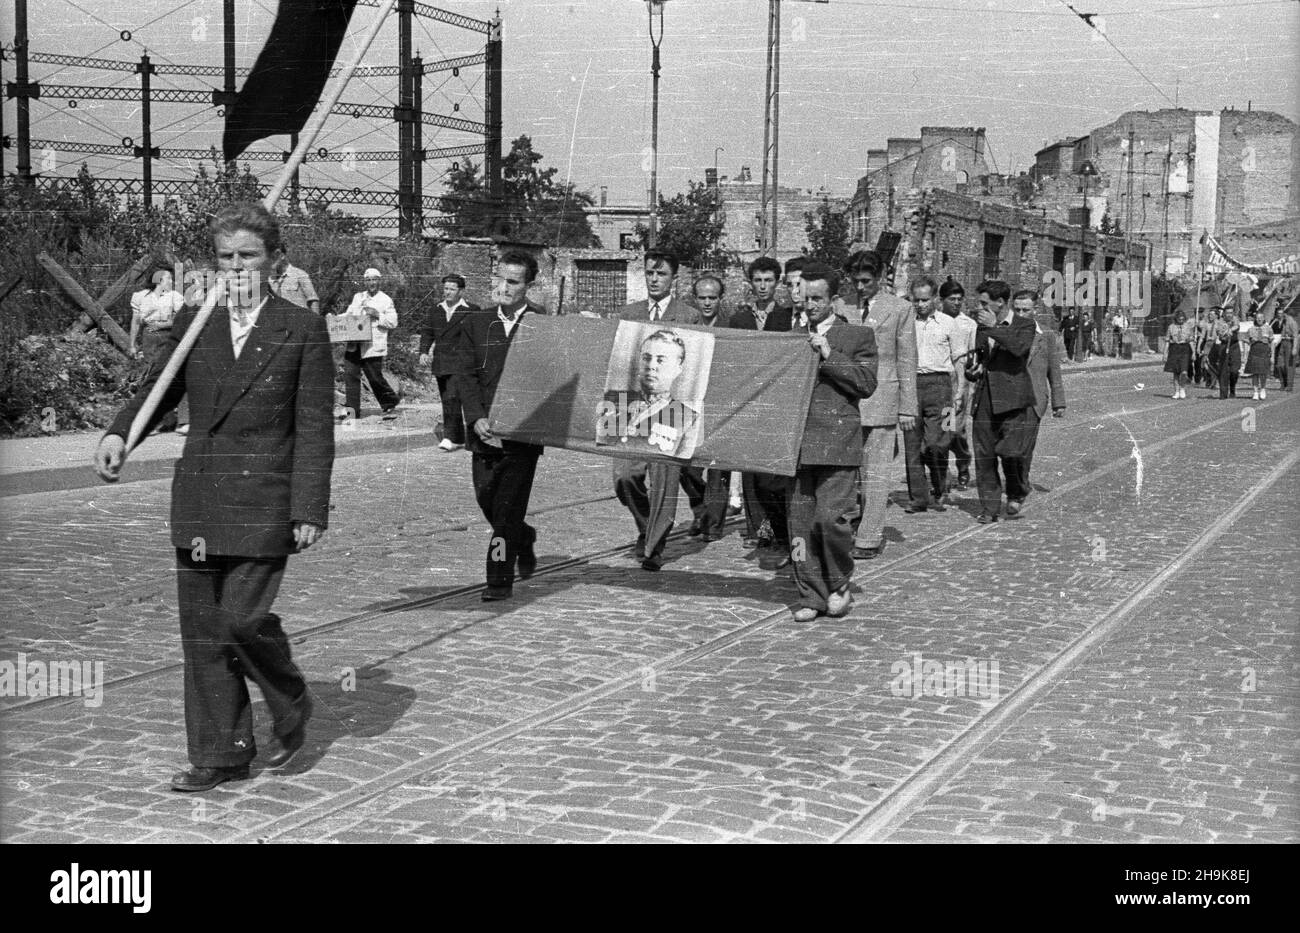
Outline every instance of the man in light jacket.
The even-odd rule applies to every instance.
[[[388,333],[398,325],[397,311],[391,298],[379,288],[382,276],[378,269],[368,268],[363,277],[365,290],[355,294],[346,312],[351,315],[364,314],[371,318],[372,336],[370,341],[349,342],[345,354],[345,404],[355,418],[360,417],[361,373],[364,372],[384,416],[394,412],[401,400],[383,376],[383,363],[387,353]]]

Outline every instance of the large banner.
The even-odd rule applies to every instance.
[[[1253,265],[1240,261],[1229,254],[1215,237],[1207,234],[1204,241],[1210,250],[1204,266],[1206,272],[1216,272],[1240,271],[1255,274],[1294,274],[1300,271],[1300,262],[1295,254],[1277,259],[1263,265],[1257,264]]]
[[[666,322],[632,322],[526,314],[512,343],[490,414],[492,430],[508,439],[622,458],[794,475],[818,359],[805,336],[698,327]]]

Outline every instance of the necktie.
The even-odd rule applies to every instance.
[[[659,304],[657,301],[652,303],[650,319],[653,323],[659,320],[662,312]]]

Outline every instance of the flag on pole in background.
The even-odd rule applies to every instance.
[[[234,159],[255,141],[274,135],[287,135],[301,131],[319,100],[346,32],[357,0],[280,0],[271,32],[234,104],[227,108],[222,150],[227,161]]]

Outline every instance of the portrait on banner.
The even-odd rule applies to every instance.
[[[604,394],[596,420],[596,444],[603,447],[617,445],[627,451],[635,451],[648,457],[656,455],[690,460],[701,440],[702,420],[714,347],[714,336],[706,332],[674,327],[663,323],[622,321],[619,325],[609,359]]]

